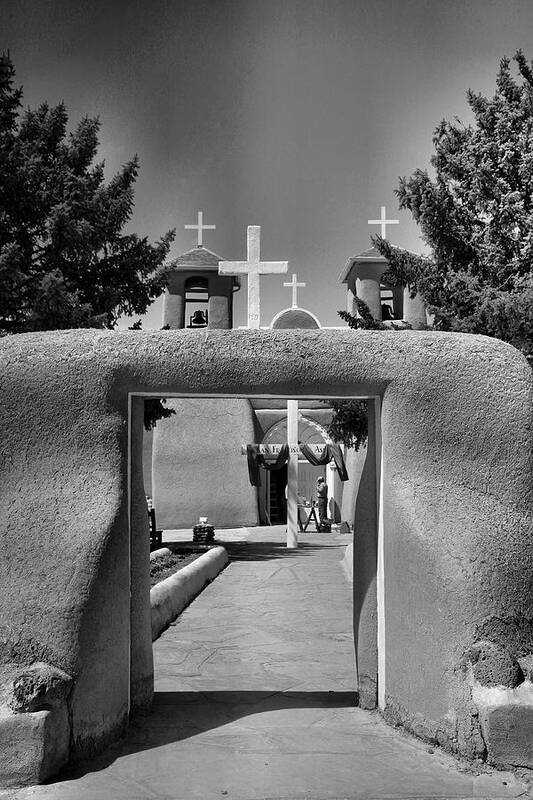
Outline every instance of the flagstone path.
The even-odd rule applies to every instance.
[[[354,707],[356,693],[352,631],[351,589],[340,566],[348,535],[305,533],[296,552],[283,547],[284,531],[280,527],[219,532],[217,538],[227,545],[232,561],[154,645],[156,692],[152,715],[133,725],[126,741],[110,749],[104,756],[48,785],[0,795],[15,800],[195,800],[377,800],[503,798],[530,797],[525,785],[510,773],[471,770],[445,754],[387,726],[378,715]],[[167,533],[166,541],[184,538],[175,532]]]

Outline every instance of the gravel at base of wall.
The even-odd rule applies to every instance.
[[[200,593],[207,583],[214,579],[227,564],[229,560],[226,550],[220,545],[209,550],[192,563],[187,565],[166,579],[157,584],[150,590],[152,641],[156,639],[161,633],[180,613],[196,595]]]
[[[173,555],[172,551],[167,547],[162,547],[150,553],[150,562],[155,561],[161,558],[171,556]]]

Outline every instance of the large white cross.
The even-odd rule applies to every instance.
[[[300,287],[306,287],[306,282],[297,282],[297,274],[293,273],[291,282],[284,282],[283,285],[285,287],[292,288],[292,308],[298,308],[297,299],[297,289]]]
[[[219,274],[227,275],[244,274],[248,275],[248,328],[260,328],[260,274],[286,273],[288,269],[288,262],[260,262],[260,226],[247,226],[247,262],[235,262],[223,261],[219,262]]]
[[[197,230],[197,242],[198,246],[203,246],[203,230],[211,229],[212,230],[216,229],[216,225],[203,224],[203,212],[198,210],[197,215],[197,224],[185,224],[184,227],[186,229],[192,229]]]
[[[368,224],[374,224],[381,225],[381,236],[384,240],[386,237],[386,226],[392,224],[399,224],[399,220],[386,220],[386,207],[382,205],[381,210],[381,215],[380,219],[368,220]]]

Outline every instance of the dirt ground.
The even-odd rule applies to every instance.
[[[150,569],[151,587],[163,580],[167,578],[178,570],[195,560],[203,553],[183,550],[181,551],[172,553],[172,554],[158,559],[151,562]]]

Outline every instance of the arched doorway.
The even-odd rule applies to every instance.
[[[278,471],[266,472],[266,488],[265,505],[271,524],[282,524],[286,522],[286,500],[287,470],[286,466]],[[304,458],[300,456],[298,468],[298,496],[309,501],[315,500],[317,478],[321,476],[328,482],[328,476],[331,471],[330,465],[324,466],[313,466]],[[300,414],[298,422],[298,440],[303,444],[329,444],[331,440],[323,426],[306,416]],[[279,444],[287,441],[287,418],[285,417],[271,426],[263,437],[263,444]],[[333,481],[330,476],[329,486],[333,486]]]

